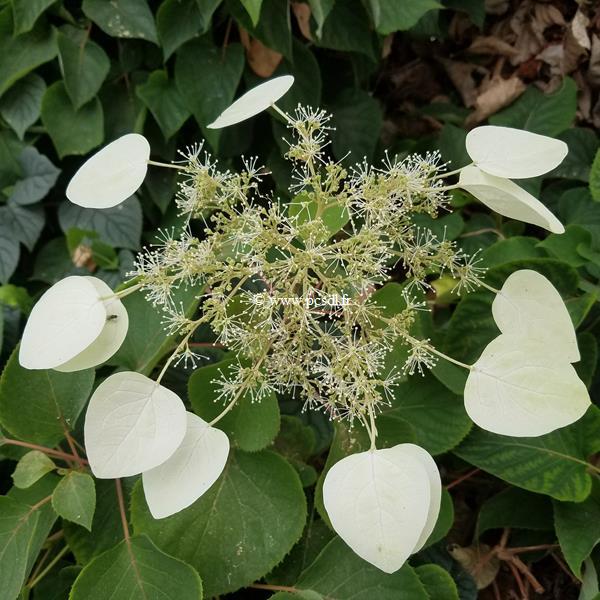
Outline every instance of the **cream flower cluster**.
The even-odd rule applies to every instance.
[[[413,349],[415,363],[429,365],[440,356],[470,370],[465,390],[465,408],[475,423],[495,434],[537,437],[580,419],[590,403],[587,391],[570,364],[579,360],[574,329],[561,297],[549,281],[534,271],[524,270],[511,274],[500,291],[483,284],[466,262],[464,280],[470,288],[481,284],[497,293],[491,310],[501,334],[490,343],[474,365],[463,365],[437,351],[427,340],[416,340],[405,332],[415,310],[409,306],[405,316],[386,317],[363,303],[353,304],[354,316],[375,322],[382,319]],[[180,398],[159,383],[175,352],[156,381],[135,372],[119,372],[106,378],[93,393],[85,418],[85,444],[92,473],[101,479],[141,475],[149,509],[155,518],[167,517],[189,506],[212,486],[224,468],[229,450],[229,438],[215,425],[234,403],[235,398],[211,424],[188,412]],[[423,547],[437,522],[441,498],[441,479],[433,458],[423,449],[411,443],[378,450],[374,411],[371,405],[363,421],[371,438],[371,449],[339,460],[327,473],[323,487],[324,504],[336,533],[361,557],[389,574],[399,569],[410,555]],[[364,222],[390,222],[379,229],[387,236],[397,235],[397,216],[390,201],[406,185],[410,208],[420,200],[422,212],[435,214],[447,189],[463,188],[497,213],[560,233],[565,229],[544,205],[510,180],[548,173],[560,163],[567,152],[564,142],[513,129],[483,126],[468,133],[467,150],[474,163],[460,170],[458,183],[442,188],[431,181],[435,160],[410,159],[406,164],[390,161],[385,172],[359,166],[352,176],[356,196],[325,208],[322,217],[339,218],[352,206]],[[127,334],[128,316],[120,298],[138,290],[141,284],[133,284],[116,293],[95,277],[68,277],[51,287],[35,305],[24,332],[19,356],[22,367],[71,371],[99,366],[117,351]],[[82,207],[107,208],[121,203],[141,186],[151,161],[149,144],[141,135],[129,134],[109,144],[86,162],[74,176],[67,189],[68,199]],[[272,243],[262,241],[261,219],[275,223],[273,230],[287,253],[298,253],[298,262],[321,257],[324,239],[331,236],[321,221],[302,218],[287,222],[290,232],[278,228],[280,215],[274,203],[262,212],[251,210],[226,256],[237,256],[235,248]],[[326,113],[303,109],[296,124],[304,140],[290,151],[294,160],[310,157],[297,177],[301,191],[316,178],[315,163],[322,169],[322,181],[332,195],[341,169],[323,159],[321,149]],[[271,106],[291,123],[295,121],[274,104],[294,83],[290,75],[268,81],[244,94],[208,126],[216,128],[238,123]],[[433,254],[459,272],[451,246],[418,234],[405,242],[399,258],[418,275],[425,272]],[[371,262],[379,280],[386,275],[381,261],[390,260],[389,248],[356,231],[351,220],[353,237],[333,243],[332,264],[343,264],[347,252],[369,255],[360,248],[377,248],[383,258]],[[247,176],[221,175],[222,193],[213,209],[228,211],[238,199],[237,190],[254,188],[258,177],[253,166]],[[191,277],[210,253],[204,243],[184,236],[181,241],[166,239],[165,252],[173,251],[172,266],[177,265],[181,248],[196,260],[189,265]],[[155,297],[168,297],[173,280],[158,267],[158,255],[151,254],[140,260],[145,274],[156,279]],[[363,349],[350,346],[342,363],[317,365],[314,372],[335,382],[334,371],[356,369]],[[212,185],[216,176],[213,164],[200,162],[198,150],[192,157],[197,186]],[[243,332],[233,326],[233,316],[223,313],[223,328],[232,344]],[[304,255],[288,241],[300,233],[306,238]],[[182,184],[189,201],[196,202],[194,180]],[[377,371],[381,361],[379,349],[367,371]],[[194,327],[189,328],[176,352],[184,350]],[[244,218],[234,208],[221,219]],[[225,268],[233,270],[235,261],[229,257]],[[311,199],[306,196],[306,212],[310,217]],[[271,318],[277,319],[278,305],[273,305]],[[306,263],[305,272],[320,267]],[[270,344],[257,365],[266,359]],[[189,325],[184,316],[174,320]],[[296,376],[293,364],[285,368]],[[333,335],[332,345],[342,343]],[[220,300],[212,302],[217,312]]]

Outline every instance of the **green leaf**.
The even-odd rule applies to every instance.
[[[450,8],[454,10],[463,12],[469,15],[471,21],[481,29],[483,29],[486,12],[485,0],[443,0],[443,4],[445,8]]]
[[[150,110],[160,127],[165,139],[169,139],[179,130],[190,114],[174,82],[169,79],[165,71],[160,70],[152,72],[145,84],[136,86],[136,94]]]
[[[94,481],[90,475],[84,473],[73,471],[69,471],[61,480],[55,489],[52,496],[52,505],[57,514],[63,518],[73,522],[91,531],[91,526],[96,504],[96,495]]]
[[[109,360],[110,364],[117,365],[125,369],[149,375],[160,359],[171,349],[176,345],[177,337],[166,333],[163,324],[164,314],[160,307],[155,306],[145,298],[143,292],[135,292],[122,300],[129,315],[129,326],[126,338],[116,354]],[[197,297],[202,291],[193,287],[177,289],[174,294],[175,306],[183,305],[185,314],[190,318],[199,303]]]
[[[571,78],[565,76],[561,88],[553,94],[547,95],[534,86],[530,86],[521,97],[508,107],[493,115],[489,120],[490,124],[524,129],[536,133],[549,136],[556,136],[569,127],[574,120],[577,106],[577,86]]]
[[[548,497],[540,494],[534,494],[519,488],[510,487],[484,501],[478,515],[476,530],[476,537],[481,537],[487,530],[505,528],[541,530],[539,531],[553,530],[552,504]]]
[[[593,201],[599,202],[600,200],[600,149],[596,153],[591,166],[589,181],[589,187]]]
[[[569,150],[567,155],[560,165],[547,176],[551,177],[557,177],[588,182],[590,175],[590,166],[600,145],[597,134],[591,129],[580,127],[576,127],[565,130],[558,138],[567,143]]]
[[[13,203],[19,205],[26,205],[38,202],[45,197],[50,190],[55,184],[60,171],[47,157],[39,153],[35,147],[30,146],[23,149],[19,159],[23,175],[23,179],[17,181],[10,195],[9,200]]]
[[[93,21],[106,33],[110,36],[120,38],[134,38],[143,39],[158,44],[158,38],[152,13],[146,0],[112,0],[108,2],[104,0],[84,0],[82,6],[84,14]]]
[[[556,530],[561,549],[567,563],[575,575],[581,579],[581,569],[583,561],[589,557],[593,549],[600,541],[600,487],[596,481],[593,486],[592,492],[588,498],[582,502],[575,503],[571,502],[560,502],[554,501],[554,514]]]
[[[552,256],[565,262],[571,266],[577,268],[584,265],[589,261],[579,253],[579,247],[590,249],[592,242],[592,236],[590,232],[582,227],[577,225],[568,225],[563,234],[550,234],[542,241],[538,243],[538,246],[545,249]]]
[[[38,516],[38,514],[32,512],[30,507],[3,495],[0,499],[0,576],[2,583],[2,596],[7,599],[17,598],[26,577],[29,556],[28,552],[34,538]]]
[[[188,108],[202,129],[204,135],[215,149],[221,133],[217,130],[207,130],[206,126],[216,118],[232,101],[243,71],[245,60],[242,46],[236,43],[229,45],[224,55],[221,48],[215,46],[207,40],[192,40],[179,49],[176,56],[175,73],[175,82]],[[206,81],[212,82],[208,87]]]
[[[90,531],[66,521],[62,524],[66,540],[78,563],[83,564],[90,562],[93,558],[114,547],[123,539],[123,531],[115,484],[114,480],[103,480],[99,479],[95,481],[96,493],[96,504]],[[132,479],[124,479],[122,483],[125,507],[129,506],[130,489],[132,485]]]
[[[46,85],[43,79],[38,75],[34,73],[30,73],[18,81],[4,94],[0,100],[0,116],[6,121],[19,137],[19,139],[23,139],[24,133],[30,126],[36,122],[40,115],[42,99],[46,89]]]
[[[261,578],[283,559],[301,535],[306,518],[306,501],[297,475],[291,466],[277,454],[267,451],[249,454],[233,450],[222,475],[209,491],[188,508],[173,516],[157,521],[152,518],[145,503],[141,486],[134,490],[132,502],[132,520],[136,533],[146,533],[165,551],[187,562],[197,569],[203,581],[206,596],[211,597],[236,590]]]
[[[2,223],[0,226],[0,283],[4,284],[7,283],[14,272],[18,263],[20,252],[19,241],[13,238],[11,229]]]
[[[412,27],[430,10],[442,8],[441,4],[434,0],[405,0],[400,3],[395,0],[369,0],[369,4],[376,30],[379,34],[386,35],[399,31],[405,31]]]
[[[73,154],[85,154],[102,143],[104,138],[103,129],[103,112],[99,99],[95,98],[78,110],[74,110],[63,82],[59,81],[49,87],[45,92],[42,103],[41,114],[42,121],[48,132],[60,158]]]
[[[424,546],[426,548],[436,543],[444,538],[448,533],[454,522],[454,507],[452,498],[449,492],[444,488],[442,488],[440,511],[434,528]]]
[[[259,402],[253,402],[249,393],[239,399],[233,409],[220,420],[217,426],[227,434],[232,444],[245,451],[252,452],[263,449],[274,440],[279,430],[280,421],[279,408],[275,394],[271,392]],[[232,357],[215,364],[202,367],[195,370],[188,382],[188,394],[194,412],[204,420],[210,422],[225,409],[223,402],[218,400],[219,388],[216,382],[223,376],[231,375],[231,370],[237,362],[237,358]]]
[[[57,0],[12,0],[12,4],[14,23],[14,33],[16,35],[30,31],[41,14]]]
[[[463,443],[453,451],[464,460],[508,482],[528,490],[550,496],[558,500],[580,502],[586,499],[591,490],[591,472],[599,470],[587,461],[587,457],[600,449],[600,439],[597,435],[600,425],[600,410],[591,406],[585,416],[574,424],[543,436],[531,438],[517,438],[497,435],[475,428]]]
[[[500,240],[485,249],[481,254],[482,264],[489,268],[518,260],[533,258],[541,258],[548,255],[539,245],[539,241],[537,238],[521,236],[516,236]]]
[[[58,213],[60,226],[65,233],[74,228],[83,230],[96,232],[101,240],[113,247],[137,250],[140,246],[143,216],[140,203],[136,196],[132,196],[122,203],[112,208],[104,209],[83,208],[70,202],[64,202],[60,205]]]
[[[105,600],[108,589],[114,598],[142,598],[146,600],[200,600],[202,596],[202,582],[196,571],[187,564],[160,551],[147,537],[142,535],[133,537],[128,540],[124,540],[115,547],[98,556],[83,569],[77,578],[69,596],[70,600]]]
[[[335,156],[338,160],[345,158],[345,162],[352,164],[365,158],[370,161],[373,156],[379,137],[382,121],[382,113],[378,101],[365,92],[357,89],[347,89],[340,94],[331,108],[333,114],[332,125],[336,129],[332,134],[332,149]],[[350,151],[351,155],[346,156]]]
[[[316,32],[317,38],[321,38],[324,23],[334,5],[334,0],[309,0],[309,4],[311,9],[312,14],[317,24],[317,28]]]
[[[157,12],[156,19],[157,32],[163,50],[165,62],[183,44],[197,35],[207,31],[210,25],[212,15],[221,0],[204,0],[200,2],[196,0],[165,0],[160,6]]]
[[[28,488],[49,472],[53,471],[56,467],[53,461],[45,454],[39,451],[34,450],[27,453],[20,459],[12,476],[15,486],[19,488]]]
[[[53,59],[57,53],[56,39],[52,29],[45,24],[38,24],[31,32],[13,36],[13,14],[10,6],[6,6],[0,13],[0,96],[18,80],[40,65]]]
[[[72,101],[73,107],[77,110],[96,96],[110,69],[110,61],[104,50],[94,42],[89,39],[89,35],[87,31],[70,26],[65,26],[58,32],[59,61],[66,91]]]
[[[387,416],[397,416],[408,422],[414,428],[416,436],[416,443],[433,455],[445,453],[460,443],[470,431],[472,423],[465,411],[462,398],[454,394],[428,373],[425,377],[417,376],[412,376],[405,382],[399,383],[394,389],[394,397],[391,410],[385,409],[383,413]]]
[[[73,584],[81,569],[80,567],[72,565],[62,568],[60,571],[54,570],[44,577],[35,587],[35,596],[48,600],[66,600]]]
[[[592,198],[590,191],[588,189],[579,187],[567,191],[560,197],[559,206],[559,212],[562,219],[563,223],[580,225],[591,233],[596,247],[600,244],[600,203],[596,203]]]
[[[438,565],[432,564],[427,564],[415,568],[415,571],[421,582],[425,588],[429,598],[437,600],[459,600],[458,590],[454,581],[448,572]]]
[[[449,123],[446,123],[441,130],[437,141],[437,145],[444,161],[450,163],[449,169],[456,169],[473,163],[466,151],[466,131],[462,128]]]
[[[89,397],[94,379],[93,369],[70,373],[63,373],[52,370],[28,370],[18,364],[18,347],[12,354],[7,363],[0,379],[0,421],[3,427],[16,437],[38,444],[54,446],[64,438],[65,431],[73,429],[80,413]]]
[[[21,242],[31,251],[40,236],[45,220],[45,216],[43,211],[40,206],[29,207],[25,208],[16,204],[11,200],[4,206],[0,206],[0,223],[10,231],[12,237]]]
[[[296,588],[316,591],[326,597],[338,600],[349,600],[359,598],[383,600],[429,600],[430,598],[415,571],[407,564],[391,575],[386,574],[357,556],[341,539],[336,537],[330,542],[301,576],[295,586]]]
[[[264,0],[239,0],[244,7],[248,13],[252,21],[253,26],[256,27],[259,21],[261,9]]]

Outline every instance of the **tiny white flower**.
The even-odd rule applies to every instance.
[[[67,198],[73,203],[83,207],[103,209],[112,207],[121,203],[139,189],[147,173],[150,148],[148,141],[141,135],[132,133],[123,136],[104,147],[85,162],[74,175],[69,184],[66,191]]]
[[[142,477],[144,493],[151,513],[155,519],[165,518],[188,507],[205,493],[221,475],[227,461],[230,446],[228,436],[219,429],[210,426],[197,415],[187,412],[187,429],[183,441],[172,456],[159,466],[143,473]]]
[[[128,315],[121,302],[104,282],[94,277],[70,276],[58,282],[44,293],[33,308],[24,331],[19,352],[19,361],[22,366],[29,369],[54,369],[64,371],[74,371],[92,367],[104,362],[118,350],[126,335],[128,326]]]
[[[588,391],[571,364],[555,354],[555,347],[522,336],[502,334],[490,342],[470,371],[464,391],[465,408],[470,418],[481,428],[497,434],[519,437],[541,436],[573,423],[583,416],[590,404]]]
[[[481,126],[470,131],[466,138],[466,146],[467,152],[475,165],[488,174],[500,177],[515,179],[534,177],[542,175],[556,168],[568,154],[568,147],[566,143],[560,140],[514,128],[494,126]]]
[[[546,345],[556,357],[562,356],[568,362],[578,362],[580,358],[574,326],[568,311],[559,293],[549,280],[538,272],[526,269],[514,272],[506,280],[500,291],[496,296],[492,305],[492,311],[495,322],[502,333],[520,335]]]
[[[107,378],[100,384],[91,397],[85,418],[84,431],[85,446],[92,473],[99,478],[117,478],[136,475],[154,468],[168,460],[181,444],[186,433],[187,419],[185,407],[181,399],[173,392],[145,376],[134,372],[119,372]]]
[[[433,530],[438,517],[441,499],[441,480],[433,458],[423,449],[413,444],[400,444],[389,449],[371,450],[349,456],[336,463],[327,473],[323,487],[323,501],[334,529],[357,555],[387,573],[392,573],[400,569],[410,555],[422,548]]]
[[[504,216],[542,227],[554,233],[564,233],[564,227],[548,208],[527,191],[508,179],[488,174],[476,166],[470,165],[461,170],[459,180],[458,187],[466,190],[491,209]]]
[[[241,122],[254,116],[267,109],[283,96],[290,89],[294,82],[294,77],[290,75],[286,75],[271,79],[251,89],[235,101],[217,117],[218,118],[206,127],[213,129],[217,129],[225,127]]]

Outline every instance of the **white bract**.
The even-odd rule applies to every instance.
[[[187,418],[184,404],[176,394],[145,376],[134,372],[119,372],[109,377],[98,386],[90,400],[85,419],[84,432],[86,450],[92,472],[99,478],[115,478],[131,476],[150,470],[170,458],[183,441],[187,426]]]
[[[150,147],[146,138],[138,134],[127,134],[110,143],[86,161],[75,174],[68,185],[66,192],[67,198],[73,203],[83,207],[104,209],[118,205],[132,195],[141,185],[147,173]]]
[[[385,572],[392,573],[400,569],[409,556],[421,548],[431,533],[437,519],[441,497],[441,483],[439,474],[433,460],[425,450],[412,444],[400,444],[392,448],[367,451],[349,456],[336,463],[327,473],[323,487],[323,502],[334,529],[356,554]]]
[[[559,293],[547,278],[534,270],[519,270],[510,275],[495,298],[492,307],[493,318],[502,333],[519,335],[546,345],[556,357],[562,357],[569,362],[578,362],[580,358],[574,326],[567,309]]]
[[[93,277],[70,276],[56,283],[41,296],[31,312],[23,334],[19,354],[20,366],[31,369],[47,369],[52,368],[63,371],[74,371],[98,365],[107,360],[120,346],[127,332],[128,322],[127,313],[121,302],[104,282]]]
[[[458,186],[466,190],[491,209],[504,216],[540,226],[554,233],[564,233],[564,227],[556,217],[536,198],[512,181],[486,173],[476,166],[468,166],[461,170]]]
[[[545,136],[514,128],[494,126],[480,126],[469,132],[466,138],[466,146],[467,152],[476,166],[488,174],[505,178],[516,179],[540,176],[554,169],[561,163],[568,153],[568,147],[565,142]]]
[[[152,516],[157,519],[168,517],[188,507],[208,490],[220,476],[226,464],[230,446],[228,437],[224,432],[211,426],[199,417],[189,412],[187,412],[187,429],[183,441],[172,456],[159,466],[143,473],[142,477],[145,497]]]
[[[497,434],[519,437],[530,437],[543,435],[573,423],[583,416],[590,404],[590,399],[585,385],[579,378],[572,365],[565,361],[563,357],[556,355],[552,346],[520,335],[508,335],[502,334],[487,345],[481,356],[473,366],[467,380],[464,392],[465,408],[471,419],[482,428]]]
[[[265,110],[271,106],[285,94],[290,89],[294,82],[294,77],[290,75],[286,75],[271,79],[251,89],[234,102],[217,117],[217,119],[208,125],[207,128],[216,129],[226,127],[238,123],[254,116]]]

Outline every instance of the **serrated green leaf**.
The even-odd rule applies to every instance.
[[[96,97],[76,111],[72,105],[63,82],[57,81],[47,89],[42,100],[41,115],[42,121],[47,130],[60,157],[73,154],[80,155],[85,154],[102,143],[104,138],[103,127],[103,110],[99,100]]]
[[[279,430],[280,419],[278,403],[275,394],[271,392],[259,402],[253,402],[250,392],[238,400],[234,408],[220,420],[216,426],[227,434],[232,444],[245,451],[252,452],[263,449],[274,440]],[[232,367],[237,363],[237,359],[232,357],[215,364],[202,367],[195,370],[188,382],[188,394],[194,412],[207,422],[211,421],[221,413],[225,406],[223,402],[218,400],[219,388],[217,381],[223,376],[230,376]]]
[[[500,240],[485,249],[481,254],[481,258],[482,264],[489,268],[508,263],[513,261],[534,258],[542,258],[548,255],[546,251],[540,246],[537,238],[521,236],[516,236]]]
[[[448,572],[439,566],[434,564],[427,564],[415,568],[415,572],[423,585],[430,599],[441,600],[459,600],[458,590],[454,581]]]
[[[96,96],[110,69],[110,61],[104,50],[97,44],[89,39],[89,32],[70,26],[63,26],[58,34],[59,61],[66,91],[72,101],[73,107],[77,110]]]
[[[569,150],[567,155],[560,165],[547,176],[551,177],[559,177],[587,182],[590,176],[590,167],[600,144],[597,134],[594,130],[582,127],[569,128],[557,137],[562,140],[568,145]]]
[[[82,6],[83,13],[93,21],[106,33],[110,36],[120,38],[134,38],[143,39],[158,44],[156,29],[152,13],[146,0],[112,0],[108,3],[104,0],[84,0]]]
[[[25,147],[19,156],[19,160],[24,178],[16,182],[14,187],[9,197],[9,201],[17,205],[27,205],[35,203],[43,199],[55,184],[60,171],[47,157],[39,153],[37,149],[32,146]]]
[[[43,209],[39,206],[26,207],[20,206],[11,200],[4,206],[0,206],[0,222],[4,228],[10,232],[10,237],[22,243],[31,251],[38,239],[44,226],[45,216]]]
[[[222,475],[209,491],[188,508],[173,516],[156,521],[150,516],[140,485],[134,490],[132,502],[132,520],[136,533],[146,533],[165,551],[187,562],[197,569],[203,581],[206,596],[211,597],[236,590],[259,579],[283,559],[301,535],[306,518],[306,501],[297,475],[290,465],[277,454],[267,451],[249,454],[234,450]]]
[[[91,531],[92,521],[96,505],[96,495],[94,481],[90,475],[75,471],[71,471],[60,480],[54,491],[52,497],[52,505],[57,514],[64,519],[71,521]]]
[[[6,365],[0,379],[0,421],[3,427],[16,437],[42,445],[53,446],[63,439],[65,430],[73,429],[80,413],[89,397],[94,379],[94,369],[70,373],[63,373],[52,370],[28,370],[18,364],[18,348],[13,352]]]
[[[165,139],[169,139],[179,130],[190,114],[174,82],[169,79],[165,71],[160,70],[152,72],[145,83],[136,87],[136,93],[152,113],[160,127]]]
[[[14,485],[19,488],[26,488],[32,485],[46,474],[54,470],[56,466],[52,460],[45,454],[39,451],[35,450],[27,453],[20,459],[12,476]]]
[[[591,492],[591,471],[599,472],[597,467],[588,462],[588,456],[600,450],[600,438],[597,433],[600,428],[600,410],[593,405],[580,420],[572,425],[543,436],[531,438],[516,438],[493,434],[476,428],[459,447],[454,450],[455,454],[472,464],[512,484],[537,493],[544,494],[561,501],[582,502]]]
[[[11,229],[3,224],[0,227],[0,283],[4,284],[8,282],[15,270],[20,256],[20,248],[18,240],[13,239]]]
[[[105,600],[108,589],[115,598],[142,598],[146,600],[202,600],[202,582],[196,571],[187,564],[160,551],[145,535],[132,537],[128,540],[124,540],[115,547],[98,556],[83,569],[77,578],[69,596],[70,600]]]
[[[30,126],[36,122],[40,115],[42,99],[46,89],[46,85],[43,79],[38,75],[34,73],[30,73],[15,83],[0,99],[0,114],[15,132],[20,139],[23,139],[24,133]]]
[[[550,234],[537,245],[545,250],[552,256],[565,262],[571,266],[577,268],[582,266],[589,261],[579,251],[580,247],[590,249],[592,242],[592,237],[591,233],[582,227],[577,225],[568,225],[563,234]]]

